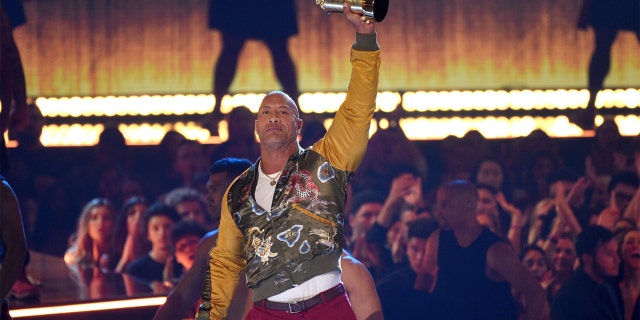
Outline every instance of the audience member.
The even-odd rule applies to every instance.
[[[527,165],[531,165],[532,155],[537,155],[547,153],[551,155],[551,157],[563,162],[564,159],[557,141],[549,136],[546,132],[540,129],[535,129],[526,136],[512,139],[510,141],[510,147],[508,151],[504,153],[505,163],[511,176],[516,178],[516,182],[523,178],[522,175],[527,173]]]
[[[461,179],[470,179],[474,164],[480,159],[491,154],[484,137],[476,131],[470,131],[461,138],[453,136],[448,136],[440,142],[439,157],[444,166],[444,170],[439,180],[441,183]]]
[[[543,249],[536,245],[532,245],[524,248],[521,254],[521,260],[523,264],[536,278],[542,287],[543,289],[547,290],[549,287],[553,278],[553,271],[550,266],[546,253]]]
[[[353,256],[364,264],[375,279],[381,274],[387,266],[383,256],[382,248],[378,247],[375,243],[368,242],[366,238],[382,208],[385,198],[374,190],[362,190],[354,195],[352,202],[352,212],[347,217],[350,235],[346,239],[346,246]]]
[[[207,230],[209,231],[214,229],[210,217],[207,213],[207,205],[204,196],[195,189],[184,187],[173,190],[166,195],[165,199],[165,203],[176,211],[180,216],[183,221],[193,221],[197,223]]]
[[[619,171],[613,175],[608,186],[609,196],[608,206],[599,213],[597,224],[613,231],[615,223],[623,216],[630,217],[637,217],[639,214],[632,209],[628,210],[630,204],[640,185],[640,180],[637,174],[631,171]]]
[[[553,275],[551,270],[545,253],[543,249],[535,245],[532,245],[524,248],[521,255],[521,262],[536,278],[543,289],[548,291],[548,287],[553,279]],[[519,315],[520,314],[521,316],[526,307],[524,298],[521,292],[515,291],[513,293],[517,306]],[[550,302],[549,296],[546,301]],[[522,316],[518,317],[522,319]]]
[[[254,121],[255,117],[249,108],[242,106],[237,106],[226,116],[228,128],[228,139],[224,142],[213,149],[209,158],[212,163],[220,159],[229,157],[244,158],[254,161],[258,160],[259,152],[259,145],[256,139],[254,128]]]
[[[180,317],[189,312],[189,308],[200,298],[201,303],[198,309],[198,319],[208,319],[211,306],[209,300],[210,296],[209,253],[217,241],[218,229],[223,196],[229,184],[239,175],[253,164],[249,160],[236,158],[224,158],[215,162],[209,169],[210,175],[207,185],[207,193],[206,200],[208,211],[214,226],[214,230],[207,233],[201,240],[195,252],[193,267],[189,269],[173,291],[169,295],[166,302],[156,312],[153,320],[172,319]],[[248,300],[248,293],[245,282],[245,278],[241,276],[234,294],[228,314],[228,319],[241,319],[245,313],[245,306]]]
[[[40,139],[45,122],[44,118],[38,106],[34,104],[30,104],[25,107],[28,115],[28,126],[23,130],[15,133],[15,138],[18,142],[18,146],[9,150],[9,156],[11,160],[11,170],[6,175],[11,181],[15,191],[21,195],[29,194],[38,195],[51,185],[57,183],[60,167],[56,159],[52,156],[50,151],[42,145]]]
[[[413,141],[409,140],[402,130],[399,126],[390,126],[388,129],[376,131],[371,137],[366,153],[358,170],[351,183],[353,190],[375,189],[380,193],[385,195],[389,194],[393,180],[400,174],[409,172],[421,177],[427,177],[428,169],[426,158]]]
[[[571,171],[565,170],[553,173],[548,177],[550,188],[549,197],[538,202],[531,213],[527,244],[535,244],[545,248],[545,244],[550,236],[553,228],[557,234],[568,231],[575,237],[581,230],[584,227],[595,223],[594,215],[589,210],[582,210],[584,202],[584,192],[589,181],[583,178],[579,178]]]
[[[640,318],[640,229],[634,228],[621,233],[620,253],[621,263],[619,279],[619,285],[623,302],[624,314],[624,319],[628,320]]]
[[[576,249],[580,260],[581,266],[552,300],[551,311],[551,318],[555,320],[615,319],[622,320],[624,315],[623,304],[619,287],[611,278],[618,276],[620,259],[618,255],[618,242],[614,237],[613,233],[600,226],[592,226],[585,229],[577,238]]]
[[[522,230],[525,226],[527,222],[527,218],[522,214],[521,210],[507,201],[502,193],[497,191],[494,187],[484,184],[477,184],[476,187],[478,190],[478,206],[477,211],[479,222],[504,239],[507,239],[519,254],[523,242],[522,235]]]
[[[376,280],[385,274],[393,270],[397,266],[403,264],[405,259],[406,233],[406,224],[420,216],[425,215],[425,202],[422,190],[422,179],[415,172],[411,172],[409,167],[406,171],[400,168],[396,172],[400,172],[392,181],[391,188],[377,217],[374,224],[367,233],[366,239],[370,246],[375,246],[380,253],[381,261],[382,273],[373,273]]]
[[[474,163],[469,176],[469,181],[477,185],[482,184],[490,186],[494,188],[499,192],[503,194],[507,199],[512,200],[512,185],[507,176],[508,172],[504,163],[501,159],[493,156],[485,156]]]
[[[165,278],[163,272],[168,261],[172,254],[170,242],[170,232],[172,227],[180,220],[180,216],[176,213],[174,209],[160,202],[156,202],[149,207],[143,216],[143,220],[141,225],[144,237],[151,243],[151,249],[149,253],[129,263],[125,268],[124,273],[129,276],[135,281],[148,286],[155,293],[166,293],[170,290],[164,283]],[[175,275],[166,275],[174,279]],[[177,273],[178,268],[174,268]]]
[[[517,315],[516,305],[511,294],[512,289],[523,293],[526,308],[524,312],[527,319],[540,319],[549,311],[543,290],[536,279],[520,262],[512,247],[477,222],[476,216],[478,192],[475,186],[467,181],[457,180],[443,184],[438,191],[436,215],[439,221],[440,228],[430,235],[419,269],[415,287],[433,292],[434,318],[451,319],[515,319]]]
[[[146,198],[135,196],[125,202],[116,220],[115,233],[115,246],[120,259],[114,270],[117,273],[122,273],[128,263],[146,254],[150,249],[149,245],[142,236],[141,231],[142,228],[141,223],[144,212],[148,209],[149,205]]]
[[[178,187],[193,187],[194,178],[199,174],[206,172],[206,158],[204,148],[200,141],[185,139],[179,143],[176,149],[176,153],[172,169],[173,173],[173,182],[171,190]],[[165,190],[166,192],[170,190]]]
[[[114,269],[116,261],[115,251],[113,240],[116,215],[116,210],[110,201],[104,198],[96,198],[86,203],[78,220],[76,232],[70,237],[70,246],[64,256],[64,261],[71,270],[80,272],[82,270],[96,267],[102,270],[109,271]]]
[[[611,119],[606,119],[596,130],[595,135],[592,140],[590,146],[589,151],[585,159],[585,166],[588,167],[592,166],[595,176],[608,175],[610,176],[619,171],[630,169],[632,155],[626,146],[615,121]]]
[[[165,280],[165,285],[169,285],[173,288],[192,267],[195,261],[195,253],[198,245],[201,239],[207,232],[202,226],[194,221],[188,220],[183,220],[174,225],[171,230],[170,237],[171,246],[174,255],[167,260],[163,276]],[[179,265],[179,271],[172,268]],[[195,316],[195,305],[193,309],[194,314],[189,317]],[[175,260],[176,264],[171,260]]]
[[[423,317],[429,314],[431,307],[429,304],[429,296],[422,291],[415,290],[414,286],[417,276],[418,267],[424,253],[427,240],[432,232],[438,228],[438,223],[434,219],[423,217],[414,220],[408,223],[406,238],[406,259],[408,263],[401,268],[396,270],[380,279],[377,283],[377,290],[381,300],[384,317],[386,319],[413,319]]]
[[[517,174],[516,184],[512,201],[526,212],[530,212],[535,204],[549,196],[549,176],[554,172],[558,172],[564,169],[564,165],[562,160],[558,154],[545,150],[533,154],[529,153],[529,157],[523,158],[523,162],[520,171],[512,172]]]
[[[623,213],[623,217],[632,220],[636,226],[640,226],[640,187],[637,187],[635,193],[631,199],[628,205]],[[640,176],[640,150],[635,153],[635,166],[638,176]]]
[[[575,242],[573,238],[565,234],[566,235],[554,236],[553,235],[550,242],[553,244],[552,249],[547,249],[547,255],[551,250],[552,262],[552,269],[553,277],[547,288],[547,292],[550,299],[554,297],[562,287],[572,276],[576,267],[578,256],[576,252]]]
[[[140,149],[137,152],[135,171],[145,178],[147,191],[149,192],[149,199],[156,199],[176,186],[180,184],[175,177],[174,166],[177,154],[177,147],[187,138],[176,130],[169,130],[164,135],[158,145]]]

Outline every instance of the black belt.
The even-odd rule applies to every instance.
[[[321,303],[329,301],[343,294],[345,290],[342,284],[339,285],[320,293],[313,297],[309,299],[303,301],[288,303],[276,302],[270,301],[265,299],[254,303],[263,308],[281,311],[285,311],[291,313],[296,313],[305,311]]]

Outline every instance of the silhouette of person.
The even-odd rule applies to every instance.
[[[265,5],[255,0],[246,2],[219,0],[211,0],[209,4],[209,28],[219,30],[222,39],[221,52],[215,66],[213,90],[216,100],[211,118],[205,120],[205,126],[210,130],[216,131],[217,122],[223,117],[220,109],[222,97],[227,94],[236,72],[240,52],[247,40],[259,40],[264,42],[272,56],[276,76],[282,87],[292,98],[296,103],[299,95],[296,72],[294,62],[287,49],[287,40],[298,32],[295,4],[295,0],[284,0],[272,1]]]
[[[7,301],[5,299],[9,294],[12,287],[19,278],[22,272],[24,266],[23,262],[27,253],[27,247],[20,208],[17,197],[10,184],[4,177],[0,175],[0,302],[1,306],[0,319],[10,319]]]
[[[4,134],[11,124],[12,130],[21,131],[27,127],[28,122],[26,84],[25,80],[24,71],[18,48],[14,40],[13,34],[13,30],[26,22],[21,1],[15,0],[2,0],[0,3],[0,104],[3,106],[0,109],[0,135]],[[4,138],[0,137],[0,172],[7,174],[9,170],[7,151]]]
[[[593,29],[595,43],[588,70],[588,81],[589,99],[586,108],[576,115],[573,121],[584,130],[592,130],[596,113],[595,103],[597,94],[603,87],[604,81],[610,70],[611,62],[611,49],[619,31],[634,31],[640,42],[640,0],[619,0],[615,1],[605,0],[584,0],[577,24],[578,28],[586,30],[590,25]]]

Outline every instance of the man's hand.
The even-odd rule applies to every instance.
[[[343,2],[343,8],[344,14],[353,27],[356,32],[362,34],[373,34],[375,30],[374,26],[375,22],[367,19],[363,16],[359,14],[352,11],[351,7],[349,2]]]

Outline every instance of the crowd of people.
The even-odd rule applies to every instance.
[[[443,224],[436,192],[440,186],[463,178],[475,187],[478,205],[473,213],[478,223],[504,241],[545,291],[552,315],[558,319],[580,318],[565,306],[577,295],[568,293],[576,276],[590,277],[589,268],[596,271],[599,284],[616,282],[613,307],[623,319],[637,318],[640,271],[640,192],[637,185],[640,162],[637,138],[621,138],[613,121],[606,121],[586,146],[582,163],[570,163],[560,149],[560,142],[536,132],[527,137],[496,142],[475,143],[476,151],[450,164],[445,162],[467,145],[465,138],[450,138],[440,142],[437,155],[423,153],[418,142],[402,139],[393,144],[386,143],[384,135],[397,136],[400,130],[392,128],[375,132],[361,165],[349,184],[348,206],[345,210],[345,250],[368,270],[376,286],[385,318],[392,319],[429,311],[436,296],[427,289],[416,289],[429,238]],[[122,273],[160,293],[170,293],[193,266],[197,251],[209,252],[197,249],[201,236],[218,229],[222,194],[233,178],[241,172],[236,170],[224,181],[207,185],[210,174],[207,165],[221,159],[244,158],[244,170],[257,160],[254,150],[258,145],[222,151],[224,145],[202,145],[171,132],[162,146],[154,147],[155,163],[143,162],[144,171],[133,157],[136,153],[114,132],[105,131],[87,168],[68,168],[47,157],[47,150],[33,136],[22,137],[18,148],[8,150],[15,165],[8,176],[19,197],[30,249],[62,257],[81,279],[86,268]],[[28,286],[29,277],[21,276],[13,289],[14,297],[24,298],[38,290]],[[598,225],[600,234],[593,247],[580,249],[581,234]],[[607,250],[619,260],[610,262],[608,272],[596,256],[601,250]],[[594,291],[589,306],[608,308],[604,293]],[[193,277],[196,288],[188,287],[191,296],[201,294],[202,276]],[[522,311],[522,292],[511,293],[517,310]],[[83,189],[72,189],[81,182],[70,182],[73,177],[83,177]],[[23,135],[39,135],[38,129],[24,131]],[[32,105],[33,119],[38,117],[38,108]],[[30,126],[43,125],[41,120],[30,122]],[[164,161],[157,151],[167,150]],[[41,164],[21,169],[37,161]],[[115,153],[100,150],[122,150]]]
[[[408,140],[397,127],[377,131],[371,138],[360,167],[348,185],[349,193],[344,226],[345,250],[368,270],[376,286],[385,318],[392,319],[427,312],[435,299],[437,285],[419,290],[415,286],[428,268],[421,269],[429,237],[443,226],[437,197],[438,188],[448,182],[465,179],[477,189],[477,208],[473,212],[477,222],[505,242],[543,288],[554,317],[561,319],[575,318],[564,301],[577,295],[565,292],[575,276],[590,277],[585,268],[603,272],[600,260],[593,258],[602,250],[611,250],[620,262],[612,261],[608,273],[597,275],[607,283],[616,281],[613,308],[626,320],[637,316],[640,269],[640,192],[637,185],[640,162],[637,138],[620,136],[615,123],[607,119],[584,147],[584,157],[570,163],[572,155],[561,152],[561,140],[551,139],[538,130],[526,137],[501,141],[484,140],[473,133],[461,138],[449,137],[425,153],[418,142]],[[8,150],[13,165],[8,177],[19,198],[29,249],[62,257],[83,279],[87,268],[122,273],[160,293],[170,293],[193,265],[200,237],[219,228],[221,197],[230,181],[207,185],[210,174],[207,164],[222,159],[245,158],[245,168],[258,159],[256,153],[259,144],[254,140],[237,148],[227,145],[203,145],[173,132],[168,133],[162,144],[147,150],[128,147],[117,130],[105,130],[85,166],[68,166],[63,159],[49,158],[38,138],[44,121],[36,105],[30,105],[30,128],[18,135],[19,147]],[[588,249],[580,249],[579,238],[593,226],[598,226],[610,234]],[[14,287],[12,296],[22,298],[38,292],[23,274]],[[517,312],[524,310],[521,291],[512,293]],[[605,301],[594,291],[592,306],[597,310]],[[203,289],[189,287],[190,295],[199,295]],[[230,141],[237,134],[231,122]],[[153,159],[142,158],[146,153],[155,155]],[[241,112],[247,117],[255,117],[252,113]],[[233,121],[246,121],[235,116]]]
[[[45,121],[36,105],[29,105],[29,127],[17,133],[18,147],[8,151],[12,167],[6,176],[18,196],[29,249],[62,257],[79,284],[87,285],[87,279],[123,275],[129,289],[139,284],[158,294],[168,294],[167,303],[158,309],[156,320],[183,317],[203,319],[278,316],[299,311],[314,319],[404,319],[417,317],[429,319],[640,319],[640,139],[622,137],[614,121],[606,120],[596,131],[582,157],[573,150],[560,150],[560,143],[538,130],[523,138],[492,142],[473,131],[461,138],[448,137],[427,154],[417,142],[408,139],[396,123],[368,138],[369,124],[373,116],[380,59],[374,24],[345,9],[345,15],[357,34],[351,53],[353,72],[347,97],[322,139],[309,139],[294,99],[279,90],[266,95],[257,115],[240,106],[228,114],[229,140],[221,145],[204,145],[171,130],[159,145],[142,150],[129,147],[116,127],[107,127],[86,161],[54,156],[38,140]],[[21,275],[8,294],[19,299],[37,295],[37,283],[25,274],[26,257]]]

